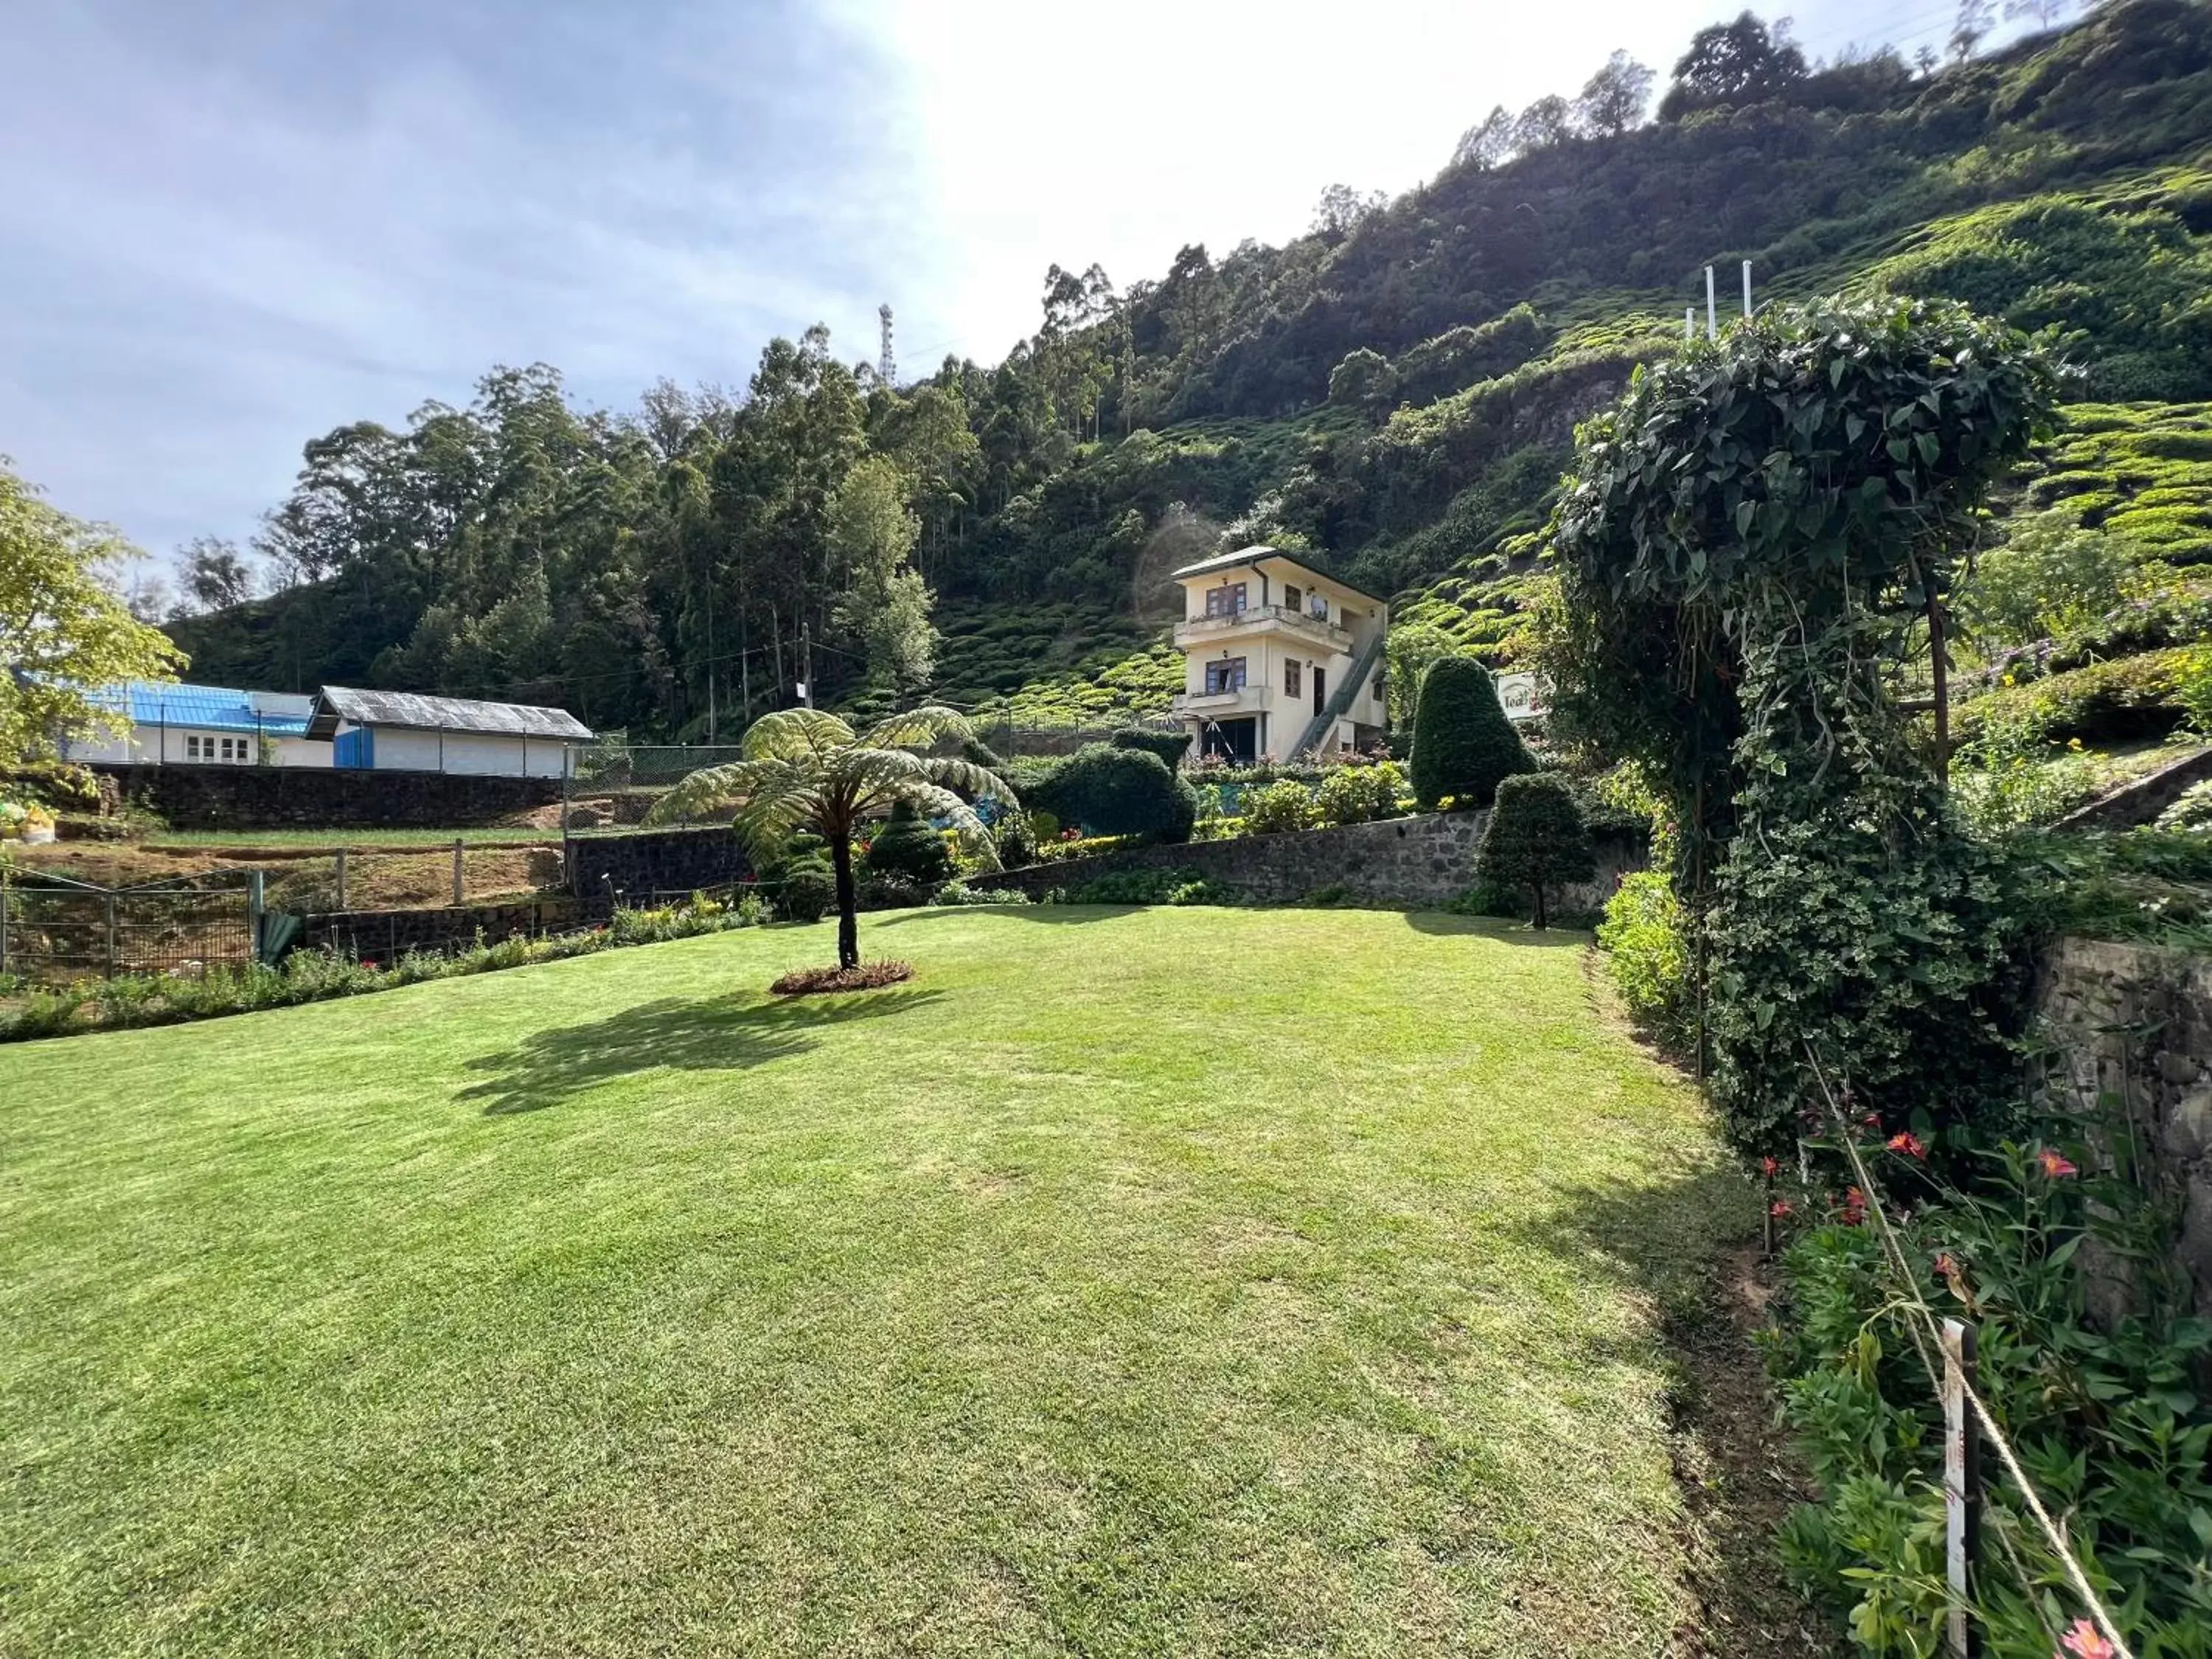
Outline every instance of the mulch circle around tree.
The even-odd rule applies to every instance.
[[[775,981],[769,988],[774,994],[790,996],[878,988],[908,981],[915,975],[912,963],[897,960],[880,960],[850,968],[814,968],[794,970]]]

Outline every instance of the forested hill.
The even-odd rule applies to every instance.
[[[2087,421],[2070,450],[2090,521],[2117,514],[2178,563],[2212,558],[2212,440],[2201,407],[2212,394],[2212,11],[2205,0],[2120,0],[2069,30],[1946,66],[1877,57],[1821,67],[1749,17],[1697,36],[1648,119],[1653,77],[1617,55],[1581,92],[1479,121],[1434,180],[1389,203],[1332,190],[1310,234],[1280,247],[1184,248],[1165,275],[1116,289],[1102,271],[1048,274],[1041,327],[995,368],[950,361],[925,381],[893,387],[838,360],[821,332],[771,343],[742,397],[658,386],[627,414],[577,410],[550,368],[494,371],[467,408],[426,405],[402,431],[358,423],[309,442],[295,492],[271,513],[260,543],[289,586],[239,603],[239,567],[220,547],[197,548],[187,574],[207,612],[172,623],[200,679],[289,689],[324,681],[562,702],[600,727],[685,736],[789,701],[805,641],[823,699],[872,704],[927,690],[967,706],[1009,698],[1019,719],[1055,720],[1161,708],[1180,672],[1159,642],[1159,575],[1230,535],[1307,548],[1359,584],[1400,595],[1402,617],[1510,656],[1531,544],[1579,416],[1618,390],[1636,362],[1672,349],[1710,263],[1732,301],[1737,260],[1754,260],[1762,301],[1858,286],[1952,295],[2061,337],[2083,400],[2139,405]],[[2103,465],[2097,447],[2131,445],[2148,433],[2152,473]]]

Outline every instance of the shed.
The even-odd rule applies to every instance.
[[[332,740],[334,763],[338,768],[548,777],[562,776],[569,750],[595,734],[566,710],[549,707],[477,701],[421,694],[324,686],[316,693],[307,734]]]
[[[308,697],[183,683],[130,682],[92,692],[90,699],[116,717],[104,733],[66,739],[61,746],[64,758],[94,763],[325,766],[331,764],[330,747],[308,737]]]

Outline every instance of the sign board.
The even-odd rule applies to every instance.
[[[1498,674],[1495,685],[1503,708],[1510,720],[1518,722],[1540,719],[1547,710],[1548,688],[1536,673],[1529,672],[1516,672]]]

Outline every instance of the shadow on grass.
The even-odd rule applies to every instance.
[[[1685,1512],[1683,1544],[1694,1609],[1683,1651],[1747,1656],[1747,1659],[1839,1659],[1846,1650],[1838,1631],[1792,1589],[1779,1565],[1777,1534],[1791,1506],[1812,1495],[1774,1412],[1774,1397],[1752,1334],[1765,1324],[1775,1277],[1757,1254],[1757,1200],[1745,1177],[1729,1167],[1686,1172],[1652,1186],[1586,1188],[1567,1193],[1558,1210],[1517,1230],[1532,1246],[1565,1260],[1590,1261],[1655,1310],[1665,1356],[1673,1473]],[[1592,1360],[1647,1360],[1644,1340],[1632,1335],[1594,1348]],[[1741,1218],[1741,1237],[1714,1245],[1730,1216]]]
[[[994,905],[951,905],[915,909],[884,921],[876,925],[887,928],[917,921],[987,912],[994,915],[1011,915],[1034,921],[1064,924],[1089,922],[1149,907],[1133,904],[1098,904],[1032,903]]]
[[[892,988],[883,991],[847,994],[829,1000],[769,1000],[750,993],[687,1000],[666,1000],[639,1005],[598,1021],[544,1030],[503,1051],[472,1060],[469,1069],[489,1075],[459,1092],[459,1100],[483,1101],[485,1115],[514,1115],[544,1109],[600,1083],[641,1071],[664,1067],[706,1072],[740,1071],[806,1053],[817,1046],[819,1031],[858,1020],[895,1014],[937,1000],[941,991]]]
[[[1584,931],[1555,927],[1539,932],[1528,924],[1498,918],[1469,916],[1439,911],[1407,911],[1406,922],[1418,931],[1435,935],[1483,937],[1513,945],[1551,948],[1575,947],[1589,944],[1593,935]]]

